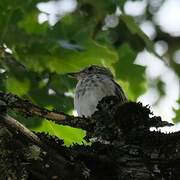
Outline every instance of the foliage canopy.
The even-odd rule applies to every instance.
[[[78,0],[76,7],[72,12],[61,14],[55,14],[56,20],[53,25],[46,21],[41,24],[37,18],[41,15],[50,19],[50,14],[42,11],[39,7],[40,0],[30,0],[26,1],[16,0],[0,0],[0,34],[1,50],[0,57],[0,90],[13,93],[30,100],[38,105],[51,109],[56,109],[68,113],[72,113],[73,105],[73,97],[72,95],[76,82],[66,76],[66,73],[80,70],[82,68],[91,64],[97,64],[109,67],[113,72],[117,80],[125,90],[126,94],[131,100],[135,100],[146,91],[148,87],[147,80],[145,76],[145,67],[135,64],[134,62],[138,53],[146,48],[150,52],[156,54],[153,42],[143,33],[138,24],[137,18],[128,15],[123,12],[117,14],[117,7],[122,9],[127,0],[110,0],[106,1],[100,0],[96,1],[92,0]],[[83,131],[67,127],[59,126],[37,118],[32,120],[28,120],[18,114],[12,114],[28,127],[34,130],[48,132],[61,138],[65,138],[65,143],[68,144],[79,141],[84,135]],[[179,75],[179,67],[171,60],[173,70]],[[162,86],[161,81],[156,87],[163,96],[162,88],[158,88]],[[159,33],[157,39],[165,34],[158,29]],[[147,9],[147,18],[152,18]],[[11,53],[4,53],[8,47]],[[57,3],[64,0],[50,2]],[[177,114],[179,117],[179,110]]]

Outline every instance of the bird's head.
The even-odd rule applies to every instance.
[[[77,78],[75,79],[80,80],[89,76],[98,74],[105,75],[111,78],[113,78],[113,76],[110,70],[104,67],[95,65],[91,65],[91,66],[86,67],[78,72],[72,73],[68,73],[68,75],[70,75],[72,77]]]

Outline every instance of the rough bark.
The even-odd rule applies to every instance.
[[[143,107],[140,103],[130,102],[120,105],[115,97],[106,97],[98,104],[98,110],[90,119],[76,118],[63,114],[60,119],[57,118],[56,122],[71,125],[75,127],[81,127],[87,131],[87,139],[94,138],[95,140],[91,146],[79,145],[75,145],[71,147],[67,147],[63,146],[63,141],[54,137],[41,133],[34,133],[29,137],[20,127],[20,129],[7,122],[7,118],[6,109],[12,109],[29,115],[29,109],[24,107],[30,102],[19,99],[15,96],[2,93],[0,95],[0,159],[0,179],[60,179],[68,180],[75,179],[79,180],[83,179],[98,180],[114,180],[139,179],[143,180],[156,179],[179,179],[180,175],[180,132],[169,134],[164,134],[160,132],[150,132],[149,127],[160,127],[170,125],[169,123],[162,121],[160,117],[153,116],[148,107]],[[47,117],[47,114],[53,114],[49,119],[56,117],[53,113],[62,114],[57,112],[50,112],[36,106],[35,107],[43,112],[47,112],[38,114],[31,111],[31,116],[35,116]],[[12,122],[14,122],[12,117]]]

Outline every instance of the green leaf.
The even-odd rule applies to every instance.
[[[41,72],[47,70],[51,72],[55,72],[59,74],[65,74],[63,73],[73,72],[91,64],[101,64],[108,66],[116,62],[118,58],[118,56],[115,50],[111,49],[106,46],[103,46],[97,43],[97,42],[90,39],[86,39],[86,41],[80,45],[85,49],[81,51],[77,51],[60,47],[61,46],[56,43],[46,44],[41,44],[36,43],[34,46],[34,44],[29,48],[27,48],[24,52],[19,49],[18,52],[18,56],[19,56],[22,63],[27,67],[32,70],[36,72]]]
[[[50,80],[49,84],[51,88],[57,90],[55,91],[59,93],[71,91],[76,85],[76,84],[73,78],[68,77],[68,75],[64,75],[54,74],[51,76],[51,82]]]
[[[165,83],[160,79],[158,79],[157,82],[157,88],[161,96],[161,97],[165,95],[166,94],[165,89]]]
[[[122,9],[127,0],[118,0],[119,5]]]
[[[94,8],[93,9],[92,11],[95,13],[97,19],[101,19],[102,18],[108,13],[113,13],[115,11],[117,3],[116,2],[116,1],[109,0],[103,1],[105,0],[80,0],[81,5],[86,6],[88,6],[88,9]]]
[[[26,14],[23,18],[23,20],[21,20],[18,24],[19,27],[24,29],[28,34],[40,34],[42,35],[46,33],[48,29],[49,25],[48,27],[48,23],[39,24],[38,21],[38,13],[40,12],[33,10],[35,11],[33,11],[30,13]]]
[[[175,117],[171,120],[175,123],[179,123],[180,121],[180,109],[179,108],[177,109],[173,109],[175,113]],[[180,106],[180,98],[177,102]]]
[[[137,34],[145,43],[147,49],[151,52],[155,53],[154,49],[154,45],[153,43],[148,37],[140,28],[137,24],[132,16],[122,14],[120,17],[120,18],[127,26],[129,30],[132,34]]]
[[[64,144],[67,146],[69,146],[73,144],[74,143],[82,144],[86,144],[86,142],[83,138],[85,137],[85,131],[80,129],[74,128],[67,126],[58,125],[50,121],[44,119],[42,122],[41,126],[37,127],[33,127],[35,128],[31,129],[37,132],[45,132],[49,134],[49,135],[53,135],[58,137],[59,138],[64,140]]]
[[[71,97],[67,97],[64,95],[64,91],[63,90],[61,95],[59,92],[53,95],[54,94],[50,95],[48,92],[48,88],[49,89],[47,86],[40,88],[37,84],[37,87],[35,88],[32,87],[29,93],[30,98],[31,96],[31,101],[36,104],[45,108],[51,109],[55,109],[59,111],[62,111],[66,113],[70,113],[72,111],[73,107],[73,98]],[[59,87],[59,91],[61,91],[61,87]],[[54,89],[55,91],[57,90],[55,89]]]
[[[173,117],[173,122],[175,123],[179,123],[180,121],[180,109],[176,110],[174,110],[174,111],[176,115],[174,119]]]
[[[70,15],[66,15],[50,30],[48,36],[53,39],[68,40],[75,40],[75,36],[78,36],[82,38],[83,39],[89,38],[94,29],[95,24],[95,20],[91,18],[89,20],[86,16]],[[84,36],[84,32],[86,36],[85,38]]]
[[[26,78],[19,79],[14,76],[11,74],[10,73],[6,81],[6,88],[7,92],[10,92],[15,94],[19,96],[22,96],[27,94],[29,90],[30,86],[30,81]]]
[[[65,49],[58,49],[58,52],[59,56],[49,57],[51,59],[47,59],[49,66],[50,70],[53,72],[62,73],[73,72],[78,70],[82,68],[91,64],[96,64],[110,65],[115,62],[116,62],[118,57],[117,53],[113,50],[107,48],[107,46],[103,46],[94,41],[89,39],[84,46],[85,50],[83,51],[72,51]]]
[[[119,61],[116,63],[115,63],[113,67],[114,67],[117,79],[119,79],[124,82],[121,82],[124,87],[125,91],[128,96],[128,98],[132,100],[136,100],[141,94],[145,92],[147,85],[146,86],[145,73],[145,67],[135,64],[134,63],[137,53],[133,51],[129,45],[128,44],[124,44],[119,48],[118,53],[119,51]]]

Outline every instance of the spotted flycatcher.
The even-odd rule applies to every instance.
[[[114,81],[113,76],[109,69],[99,66],[94,65],[87,67],[78,72],[74,73],[70,73],[68,74],[74,77],[78,80],[78,82],[76,86],[74,102],[74,107],[77,112],[78,116],[82,116],[89,117],[97,110],[96,107],[98,103],[103,97],[110,96],[116,96],[121,104],[128,101],[121,87]]]

